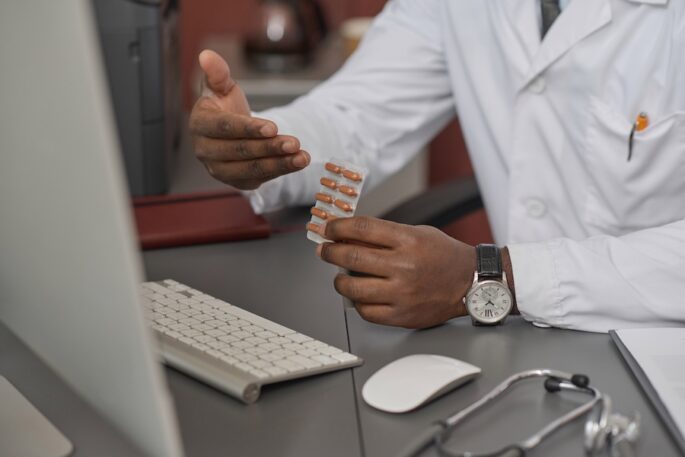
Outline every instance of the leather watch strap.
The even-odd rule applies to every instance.
[[[492,244],[481,244],[476,247],[477,261],[477,270],[479,278],[502,278],[502,268],[500,248]]]

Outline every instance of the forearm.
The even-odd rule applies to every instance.
[[[678,221],[668,225],[632,233],[621,237],[599,236],[583,240],[559,239],[539,243],[513,244],[509,246],[512,274],[516,281],[516,295],[519,311],[526,319],[559,327],[601,332],[616,328],[680,325],[685,321],[685,308],[677,298],[685,294],[685,221]]]
[[[506,276],[508,286],[512,294],[513,304],[512,314],[519,314],[516,297],[515,279],[512,265],[511,258],[508,247],[505,246],[502,250],[502,262],[503,270]]]

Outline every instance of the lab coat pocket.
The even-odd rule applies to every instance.
[[[618,235],[665,224],[685,218],[685,111],[673,113],[655,118],[647,128],[634,134],[632,156],[628,161],[630,134],[632,127],[628,117],[615,111],[596,98],[590,108],[591,118],[588,130],[585,162],[589,179],[587,189],[586,222],[603,233]]]

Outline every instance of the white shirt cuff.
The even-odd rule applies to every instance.
[[[523,317],[537,325],[563,327],[564,321],[564,314],[561,301],[560,285],[553,253],[553,242],[547,243],[525,243],[508,245],[515,283],[515,290],[518,309]]]

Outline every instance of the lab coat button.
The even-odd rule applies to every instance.
[[[546,85],[545,81],[543,77],[538,77],[530,83],[529,88],[533,93],[540,94],[545,91]]]
[[[530,198],[525,203],[526,209],[529,216],[535,218],[540,218],[546,214],[547,208],[545,204],[541,200],[534,198]]]

